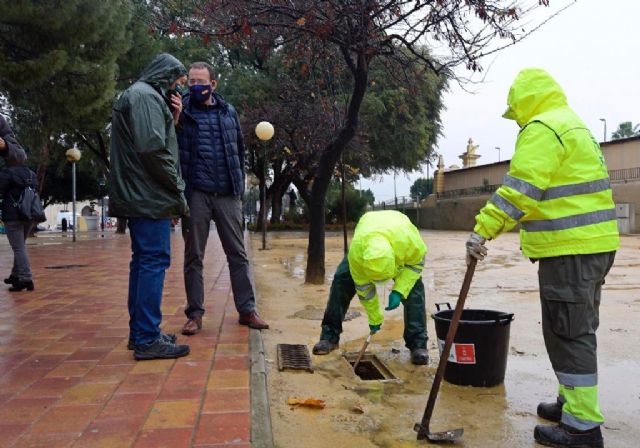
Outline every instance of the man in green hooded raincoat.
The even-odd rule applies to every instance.
[[[502,185],[477,215],[474,230],[466,244],[467,258],[483,259],[487,252],[484,243],[519,224],[522,254],[539,263],[538,271],[542,316],[542,328],[547,352],[559,383],[557,400],[551,403],[539,403],[538,416],[560,424],[535,426],[534,438],[543,445],[561,447],[603,447],[603,440],[600,428],[604,420],[598,404],[596,333],[598,327],[601,287],[613,263],[619,240],[615,210],[608,173],[600,147],[587,127],[568,105],[565,94],[555,80],[543,69],[523,69],[515,79],[508,96],[508,109],[503,117],[516,121],[520,127],[515,152]]]
[[[402,303],[404,307],[404,337],[406,346],[411,352],[411,359],[414,364],[423,365],[428,363],[425,299],[425,289],[421,278],[427,248],[417,229],[405,215],[396,211],[379,211],[365,213],[358,223],[347,255],[339,265],[334,276],[327,305],[322,323],[322,330],[320,340],[313,348],[313,353],[317,355],[327,354],[338,347],[343,321],[353,296],[357,294],[367,314],[371,334],[379,331],[384,320],[375,283],[385,283],[393,278],[394,284],[389,296],[389,303],[385,310],[395,309]]]
[[[175,90],[186,82],[186,69],[174,56],[164,53],[157,56],[143,72],[138,80],[122,94],[113,108],[110,153],[111,167],[109,180],[110,198],[110,216],[127,218],[132,244],[132,257],[130,265],[128,303],[130,318],[129,348],[134,350],[135,359],[175,358],[189,354],[189,345],[175,345],[176,336],[159,331],[162,318],[161,303],[165,270],[170,266],[170,220],[188,214],[188,209],[184,194],[184,183],[181,177],[175,127],[181,110],[181,99]]]

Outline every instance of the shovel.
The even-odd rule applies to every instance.
[[[470,263],[467,268],[463,283],[450,324],[446,337],[445,343],[440,358],[434,381],[431,388],[427,404],[421,422],[415,424],[414,429],[417,433],[417,440],[423,440],[427,439],[432,442],[453,442],[458,438],[462,436],[464,432],[463,428],[453,429],[441,432],[431,432],[429,426],[437,397],[448,359],[450,350],[455,336],[466,298],[476,266],[477,260],[472,257]]]
[[[371,340],[371,336],[375,333],[371,332],[370,333],[367,337],[359,353],[353,366],[354,373],[355,372],[356,372],[357,367],[364,355],[367,347],[369,344]]]

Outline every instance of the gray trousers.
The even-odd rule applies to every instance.
[[[615,252],[584,255],[571,255],[541,259],[538,272],[539,276],[542,316],[542,326],[545,345],[553,368],[559,383],[559,399],[563,404],[561,423],[580,430],[588,430],[599,426],[604,420],[599,408],[598,399],[597,350],[596,332],[599,326],[599,308],[601,300],[601,287],[614,261]]]
[[[597,372],[596,339],[596,331],[599,325],[599,310],[602,284],[614,261],[615,252],[587,255],[572,255],[540,259],[538,275],[540,289],[542,316],[542,326],[545,343],[554,371],[572,374],[592,374]]]
[[[32,224],[31,222],[15,221],[5,222],[5,226],[7,237],[14,254],[14,261],[11,273],[11,275],[24,282],[32,280],[32,275],[30,267],[30,263],[27,252],[25,242],[29,234]]]
[[[203,261],[210,229],[210,221],[214,221],[227,259],[235,305],[239,314],[248,314],[255,311],[255,297],[249,274],[249,265],[244,245],[242,214],[242,203],[239,197],[229,196],[218,196],[194,190],[189,199],[190,217],[183,218],[182,227],[182,232],[185,243],[184,266],[184,279],[187,298],[187,306],[184,313],[190,318],[204,315],[204,304]]]

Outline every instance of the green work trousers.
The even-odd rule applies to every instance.
[[[356,293],[355,284],[351,276],[346,256],[339,265],[334,275],[322,324],[322,330],[320,339],[338,343],[342,329],[342,324],[352,299]],[[416,348],[426,348],[427,339],[425,301],[425,291],[423,283],[420,278],[413,287],[406,299],[402,301],[404,308],[404,331],[403,335],[406,347],[412,350]]]
[[[614,261],[615,252],[597,254],[560,256],[540,259],[538,275],[540,290],[543,334],[546,348],[553,368],[559,382],[559,399],[563,404],[562,423],[579,430],[589,430],[602,424],[604,420],[599,408],[598,397],[597,364],[597,348],[596,331],[599,325],[599,309],[601,298],[601,287]]]

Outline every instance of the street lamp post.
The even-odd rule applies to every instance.
[[[72,221],[73,225],[72,232],[72,241],[75,242],[76,240],[76,224],[77,226],[76,217],[76,163],[80,160],[81,156],[81,152],[76,148],[72,148],[67,150],[65,154],[68,161],[72,162]]]
[[[104,237],[105,221],[105,211],[104,200],[105,196],[104,191],[106,185],[106,181],[104,177],[104,176],[100,178],[99,182],[101,198],[101,225],[102,237]]]
[[[605,118],[600,118],[599,120],[603,122],[604,126],[604,138],[603,142],[606,142],[607,140],[607,122]]]
[[[262,208],[262,249],[266,250],[266,235],[267,217],[266,208],[267,210],[266,189],[267,163],[266,156],[266,142],[272,138],[274,134],[274,129],[271,123],[264,121],[258,123],[255,129],[256,136],[263,142],[263,174],[262,197],[263,201]]]
[[[498,162],[502,161],[501,160],[500,153],[501,148],[499,147],[495,147],[495,148],[498,152]]]

